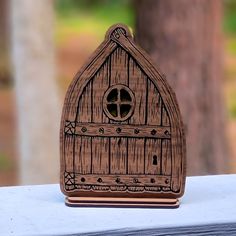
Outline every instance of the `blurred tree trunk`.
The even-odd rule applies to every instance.
[[[172,0],[136,0],[135,4],[137,16],[136,27],[136,34],[138,43],[150,54],[156,63],[165,74],[170,84],[176,93],[186,128],[188,169],[188,174],[193,175],[223,173],[227,171],[227,157],[225,137],[224,114],[224,107],[222,101],[222,51],[221,36],[222,8],[220,0],[180,0],[176,1]]]
[[[11,80],[10,69],[9,50],[9,43],[10,39],[9,34],[9,1],[7,0],[0,0],[0,86],[2,85],[9,84],[9,83]]]
[[[20,160],[20,184],[50,183],[59,181],[59,127],[60,117],[59,104],[54,69],[54,22],[53,1],[45,0],[36,1],[28,0],[11,0],[12,30],[12,53],[14,68],[14,76],[16,84],[16,94],[18,110],[19,128]]]

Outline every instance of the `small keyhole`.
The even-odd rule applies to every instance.
[[[157,165],[157,156],[155,154],[153,157],[153,165]]]

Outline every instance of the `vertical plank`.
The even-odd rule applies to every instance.
[[[161,103],[162,105],[162,100],[160,95],[158,91],[150,80],[147,80],[147,99],[146,120],[146,124],[151,125],[160,125],[161,123],[161,113],[162,109]],[[160,174],[161,172],[162,159],[161,156],[162,155],[161,150],[161,142],[163,142],[159,139],[146,139],[145,150],[145,173],[148,174]],[[155,159],[157,160],[157,164],[155,166],[153,163],[154,158]]]
[[[128,159],[128,174],[144,174],[144,154],[145,156],[144,149],[144,139],[142,138],[136,139],[138,138],[129,138],[128,141],[128,154],[129,152]]]
[[[162,141],[162,174],[165,175],[171,175],[171,141],[166,139]]]
[[[151,125],[159,125],[161,124],[162,108],[162,99],[159,92],[151,81],[148,78],[147,83],[147,87],[148,93],[147,91],[148,96],[147,103],[147,109],[146,118],[147,124]]]
[[[73,135],[65,134],[65,139],[64,143],[65,147],[64,149],[66,158],[65,159],[65,170],[68,172],[72,172],[74,171],[73,164],[74,154],[73,150],[74,146],[74,137]]]
[[[128,145],[127,138],[110,138],[110,173],[113,174],[126,174],[127,172],[127,165],[128,151],[127,147]],[[110,85],[119,84],[129,85],[128,84],[128,55],[122,48],[118,47],[113,53],[111,56],[111,62],[110,60],[111,66]],[[119,123],[121,122],[110,121],[110,123]],[[122,124],[127,124],[127,121],[123,122],[120,123]]]
[[[91,173],[91,160],[92,158],[91,153],[92,155],[91,148],[91,137],[83,137],[75,136],[74,158],[75,160],[75,172],[78,173],[84,174]],[[92,98],[92,94],[91,89],[92,85],[92,81],[90,81],[83,92],[83,93],[79,101],[77,113],[77,122],[91,122],[91,116],[92,112],[91,108]]]
[[[135,95],[135,107],[134,112],[131,118],[129,123],[132,124],[136,124],[140,125],[145,124],[146,102],[146,77],[142,72],[139,67],[136,63],[131,57],[129,60],[129,87],[133,92]],[[130,138],[128,140],[128,174],[143,174],[144,172],[144,139]]]
[[[109,85],[109,66],[110,58],[108,58],[107,62],[103,65],[101,69],[98,71],[93,80],[93,98],[92,109],[93,111],[92,122],[97,123],[107,123],[110,121],[109,120],[103,112],[103,96],[106,90],[108,89]],[[92,173],[97,174],[108,174],[109,172],[109,138],[93,137],[92,140]],[[101,127],[102,129],[102,124]]]
[[[113,174],[126,174],[127,168],[127,138],[111,138],[110,143],[110,173]]]
[[[162,125],[165,126],[170,126],[169,116],[168,115],[165,107],[163,103],[162,105]]]
[[[95,174],[109,174],[109,138],[92,137],[92,173]]]
[[[110,85],[119,84],[129,85],[128,84],[128,54],[120,47],[119,47],[112,53],[111,58],[111,70]]]
[[[75,156],[75,172],[77,173],[86,174],[91,173],[91,137],[83,137],[75,136],[75,146],[74,150]]]
[[[165,175],[171,175],[171,160],[172,162],[171,154],[171,141],[169,140],[163,140],[162,143],[162,174]],[[162,105],[162,125],[165,126],[170,126],[169,116],[168,115],[165,107],[163,103]]]
[[[133,115],[130,119],[130,123],[133,124],[145,124],[146,103],[146,81],[147,79],[145,74],[141,71],[139,67],[136,63],[131,57],[129,60],[129,87],[133,92],[135,95],[135,100],[136,104]]]

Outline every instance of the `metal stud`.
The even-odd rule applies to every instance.
[[[163,133],[166,135],[170,135],[169,131],[167,130]]]
[[[155,135],[157,132],[154,128],[151,132],[152,135]]]
[[[120,181],[121,183],[120,178],[116,178],[115,182],[118,183],[120,183]]]
[[[136,134],[138,134],[140,132],[139,129],[135,129],[134,132]]]
[[[87,128],[86,127],[82,127],[81,130],[82,132],[86,132],[87,130]]]
[[[99,133],[103,134],[104,132],[104,128],[99,128]]]
[[[85,182],[85,178],[83,176],[81,179],[81,182]]]
[[[116,131],[118,133],[120,133],[122,129],[121,128],[117,128]]]

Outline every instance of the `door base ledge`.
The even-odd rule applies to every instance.
[[[67,206],[74,207],[105,207],[136,208],[178,208],[179,206],[179,199],[171,198],[135,198],[103,197],[66,197],[65,199],[65,203]]]

